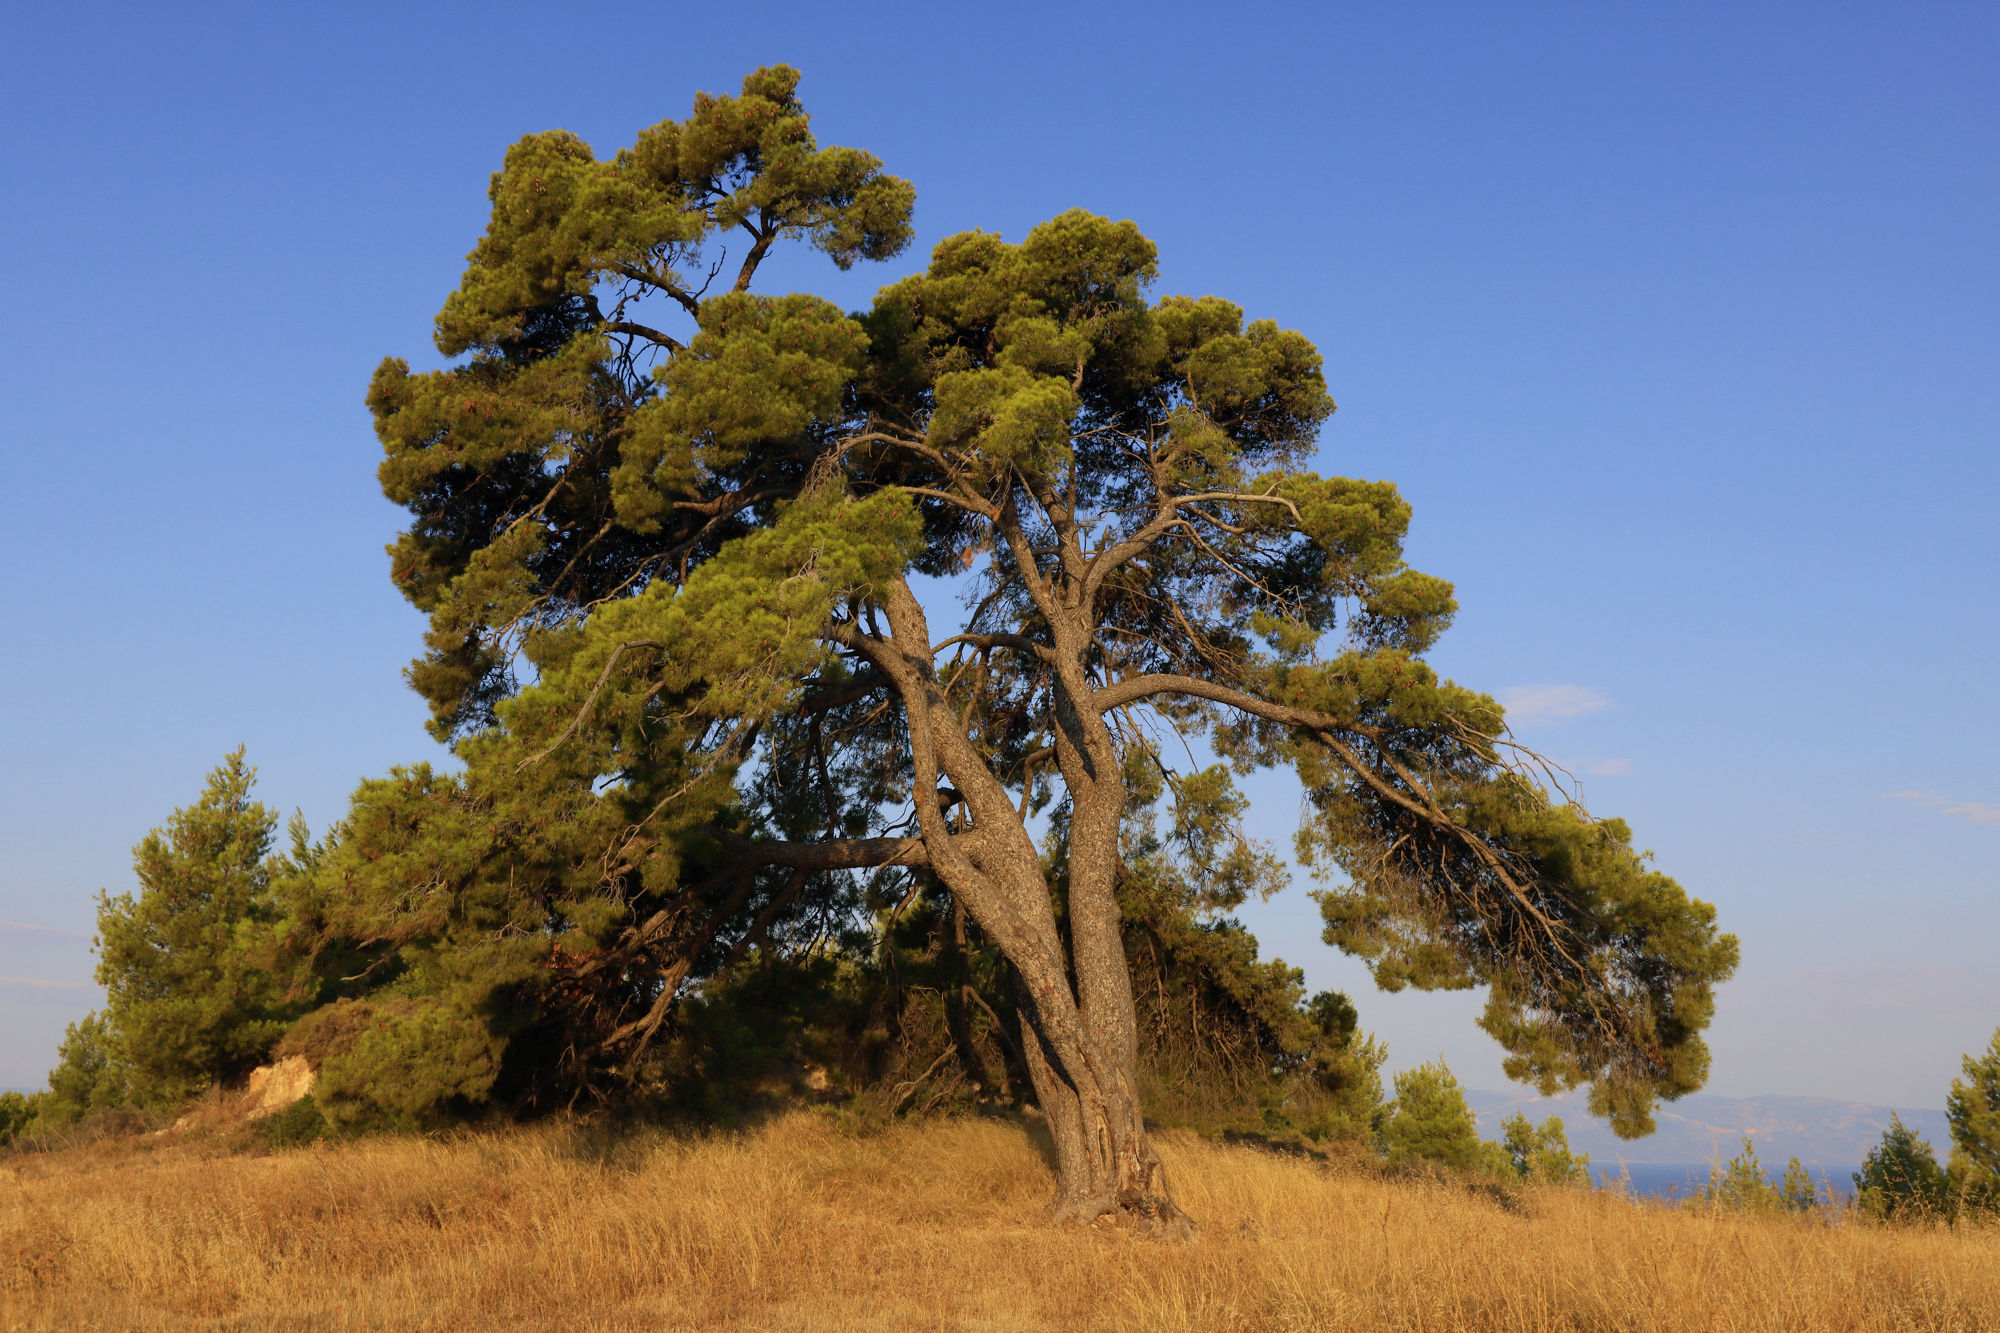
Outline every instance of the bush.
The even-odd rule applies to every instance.
[[[329,1127],[314,1096],[307,1096],[268,1117],[264,1122],[263,1131],[266,1142],[273,1148],[286,1148],[302,1146],[326,1137]]]
[[[115,1048],[112,1026],[106,1017],[94,1011],[67,1028],[58,1052],[59,1062],[49,1075],[49,1088],[39,1105],[37,1127],[75,1123],[93,1111],[122,1107],[129,1103],[129,1075]]]
[[[28,1126],[35,1117],[39,1101],[45,1098],[47,1094],[37,1094],[33,1097],[16,1091],[0,1092],[0,1146],[5,1146],[13,1142]]]
[[[107,1038],[117,1049],[134,1104],[166,1108],[209,1085],[245,1073],[269,1051],[291,1016],[271,967],[278,914],[272,891],[273,874],[283,863],[271,858],[274,812],[249,799],[256,775],[240,747],[211,772],[202,796],[146,836],[133,850],[140,894],[99,895],[97,980],[107,988]]]
[[[456,1008],[441,996],[397,996],[355,1005],[342,1016],[349,1024],[364,1014],[367,1021],[345,1049],[328,1054],[318,1072],[315,1100],[329,1122],[340,1129],[420,1129],[464,1117],[483,1101],[498,1071],[504,1042],[480,1016]]]
[[[1821,1192],[1812,1180],[1810,1174],[1796,1156],[1788,1160],[1786,1171],[1779,1188],[1780,1201],[1787,1210],[1801,1213],[1810,1212],[1821,1203]]]

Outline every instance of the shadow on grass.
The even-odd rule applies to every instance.
[[[664,1145],[750,1139],[781,1118],[805,1111],[824,1117],[827,1123],[842,1133],[864,1138],[912,1122],[966,1118],[1003,1122],[1019,1129],[1051,1172],[1057,1171],[1057,1153],[1045,1121],[1035,1108],[990,1104],[927,1116],[891,1116],[880,1103],[864,1097],[838,1101],[809,1101],[778,1098],[703,1112],[625,1109],[572,1118],[556,1142],[563,1158],[614,1172],[641,1171],[654,1150]]]

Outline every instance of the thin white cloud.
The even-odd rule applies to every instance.
[[[1945,816],[1968,819],[1972,823],[1988,826],[2000,826],[2000,804],[1961,801],[1934,793],[1914,791],[1898,791],[1885,794],[1886,798],[1908,801],[1939,810]]]
[[[1631,772],[1632,762],[1629,758],[1615,757],[1602,760],[1588,765],[1585,770],[1589,774],[1599,776],[1622,776]]]
[[[1509,687],[1500,692],[1499,699],[1506,710],[1508,723],[1515,725],[1529,725],[1587,714],[1608,706],[1608,699],[1584,687],[1572,684]]]
[[[30,923],[0,920],[0,932],[27,933],[40,933],[77,938],[88,939],[92,936],[87,932]]]
[[[59,989],[89,989],[93,983],[67,981],[39,978],[0,976],[0,985],[7,985]]]

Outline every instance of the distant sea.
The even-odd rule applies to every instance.
[[[1926,1139],[1942,1161],[1950,1146],[1943,1110],[1906,1108],[1788,1095],[1735,1098],[1699,1093],[1657,1106],[1655,1132],[1638,1139],[1618,1139],[1604,1122],[1590,1115],[1582,1090],[1543,1100],[1519,1091],[1467,1090],[1467,1099],[1478,1118],[1481,1137],[1499,1140],[1505,1118],[1518,1113],[1538,1124],[1552,1114],[1562,1118],[1571,1150],[1590,1154],[1594,1176],[1617,1176],[1621,1163],[1630,1163],[1634,1193],[1654,1198],[1674,1191],[1686,1196],[1706,1184],[1710,1167],[1738,1157],[1749,1137],[1768,1177],[1781,1178],[1788,1159],[1797,1156],[1817,1181],[1825,1175],[1839,1195],[1849,1192],[1857,1165],[1879,1144],[1893,1114]]]
[[[1628,1179],[1631,1192],[1639,1198],[1667,1202],[1696,1196],[1709,1182],[1714,1163],[1651,1163],[1603,1164],[1593,1159],[1592,1173],[1599,1187],[1613,1187],[1622,1179]],[[1815,1183],[1823,1189],[1830,1188],[1836,1200],[1844,1200],[1853,1192],[1852,1177],[1859,1165],[1827,1166],[1809,1163],[1807,1168]],[[1765,1162],[1766,1175],[1775,1181],[1782,1179],[1782,1165],[1775,1171]]]

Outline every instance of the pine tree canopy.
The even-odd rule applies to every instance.
[[[1443,679],[1422,659],[1455,613],[1451,585],[1402,561],[1411,510],[1392,485],[1307,469],[1333,405],[1312,343],[1221,298],[1155,295],[1156,250],[1134,224],[1069,211],[1012,242],[979,230],[951,236],[863,312],[755,286],[776,244],[803,241],[842,265],[897,256],[910,242],[914,190],[863,151],[817,146],[790,69],[773,66],[605,160],[562,131],[523,138],[491,180],[491,221],[437,319],[438,372],[385,361],[370,386],[385,492],[411,514],[391,557],[395,583],[431,622],[412,680],[467,766],[458,777],[411,770],[370,786],[314,874],[315,927],[298,937],[354,975],[461,998],[442,1018],[383,993],[376,1042],[421,1065],[420,1050],[468,1050],[504,1027],[506,993],[533,991],[565,1017],[536,1039],[547,1067],[586,1082],[628,1072],[698,979],[768,944],[867,926],[919,881],[963,910],[1017,977],[1021,1055],[1058,1145],[1065,1215],[1177,1220],[1135,1105],[1136,1014],[1118,895],[1128,884],[1130,789],[1150,771],[1168,784],[1201,893],[1223,907],[1272,885],[1275,865],[1240,836],[1230,772],[1289,767],[1309,795],[1299,852],[1330,879],[1320,896],[1329,942],[1367,959],[1384,987],[1489,987],[1483,1026],[1508,1050],[1508,1072],[1550,1091],[1590,1083],[1593,1108],[1629,1134],[1649,1128],[1652,1103],[1701,1086],[1714,989],[1737,961],[1711,910],[1647,863],[1624,826],[1550,797],[1491,697]],[[1169,764],[1184,738],[1224,764],[1186,773]],[[934,631],[940,586],[964,592],[962,621]]]

